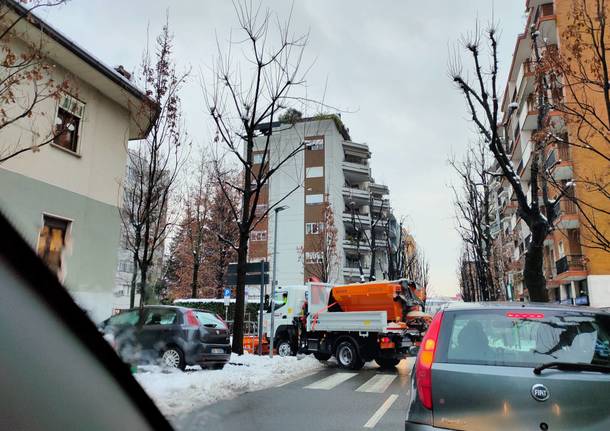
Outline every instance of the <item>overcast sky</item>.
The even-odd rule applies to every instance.
[[[293,16],[295,32],[311,32],[305,62],[314,64],[307,78],[308,94],[347,111],[342,117],[354,141],[368,143],[373,154],[371,162],[374,179],[389,186],[392,205],[398,215],[406,216],[410,229],[430,260],[432,289],[436,294],[447,295],[457,293],[456,262],[460,245],[454,226],[449,185],[454,179],[446,161],[451,153],[460,154],[473,136],[462,99],[446,74],[449,49],[461,34],[473,28],[477,17],[485,24],[494,16],[501,28],[500,49],[501,70],[508,69],[517,34],[524,30],[524,0],[447,0],[439,1],[295,0]],[[148,25],[152,36],[158,33],[169,10],[170,24],[175,36],[175,54],[181,67],[191,67],[195,73],[211,65],[216,51],[216,36],[226,39],[236,23],[232,2],[225,0],[129,0],[71,0],[68,4],[43,14],[52,24],[87,50],[111,66],[122,64],[130,71],[137,67],[145,44]],[[209,142],[210,126],[196,76],[182,94],[189,133],[200,143]],[[285,0],[263,0],[263,4],[284,17],[289,12],[289,2]]]

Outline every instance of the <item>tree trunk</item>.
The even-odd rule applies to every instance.
[[[233,334],[232,352],[240,355],[243,354],[243,317],[245,313],[245,283],[247,264],[247,257],[249,233],[241,231],[239,236],[239,240],[237,262],[237,273],[236,294],[236,298],[234,315]],[[269,338],[274,335],[268,334]]]
[[[130,290],[130,308],[134,308],[135,304],[135,295],[137,284],[138,265],[137,264],[138,261],[137,256],[137,252],[133,252],[133,269]]]
[[[192,275],[191,288],[191,298],[197,298],[197,294],[198,274],[200,265],[199,262],[199,256],[198,254],[194,254],[193,271]]]
[[[543,272],[543,244],[547,234],[547,223],[541,216],[539,219],[530,224],[530,229],[532,238],[525,256],[525,261],[523,273],[525,286],[528,290],[530,301],[541,302],[548,302],[549,299],[546,287],[546,281]]]
[[[140,277],[141,275],[140,295],[141,293],[140,302],[141,309],[147,303],[148,299],[148,295],[147,288],[148,290],[147,281],[148,265],[144,260],[141,266]]]

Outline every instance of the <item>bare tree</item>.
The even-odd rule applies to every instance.
[[[552,131],[558,155],[552,163],[548,163],[546,175],[556,192],[566,196],[579,210],[581,225],[580,243],[584,247],[601,250],[610,253],[610,152],[610,70],[608,62],[608,5],[606,0],[573,0],[567,16],[568,23],[563,32],[561,51],[554,46],[547,47],[542,57],[540,72],[545,74],[549,83],[550,109],[561,112],[565,118],[567,127]],[[564,182],[555,180],[552,170],[570,156],[570,152],[581,160],[586,160],[587,168],[576,171],[574,180],[581,188],[579,193],[574,193]]]
[[[494,279],[493,266],[493,238],[491,232],[492,215],[491,211],[492,181],[495,174],[490,172],[491,166],[484,143],[480,142],[475,146],[470,146],[463,161],[459,162],[454,159],[450,160],[450,164],[459,177],[461,183],[459,188],[452,186],[456,219],[456,229],[466,247],[473,258],[470,262],[474,267],[477,281],[476,288],[480,290],[480,296],[482,301],[493,301],[498,299],[499,287]]]
[[[140,290],[140,306],[146,305],[150,295],[148,288],[150,272],[169,232],[172,221],[170,214],[170,200],[183,159],[183,149],[187,138],[182,125],[179,91],[187,78],[188,73],[179,74],[176,70],[172,55],[172,38],[167,21],[156,41],[154,58],[145,50],[141,68],[141,82],[147,94],[159,108],[147,137],[138,143],[137,147],[129,151],[129,171],[124,183],[124,204],[121,210],[121,217],[128,247],[132,254],[135,269],[130,294],[130,306],[134,305],[138,274]]]
[[[308,262],[307,255],[306,247],[299,247],[298,251],[299,257],[304,264],[306,278],[316,277],[320,282],[332,283],[335,278],[338,265],[338,258],[337,247],[338,231],[335,224],[334,212],[327,198],[323,201],[322,217],[322,221],[313,227],[314,231],[309,236],[310,240],[305,240],[316,257],[312,262]]]
[[[218,47],[218,58],[214,68],[214,79],[211,85],[206,85],[205,97],[208,108],[216,127],[217,140],[237,161],[243,173],[243,182],[239,184],[221,180],[222,189],[227,196],[233,189],[241,195],[241,208],[232,204],[229,216],[238,226],[239,236],[237,243],[229,242],[237,253],[236,303],[232,351],[239,354],[243,353],[243,327],[245,282],[249,236],[255,225],[301,185],[296,185],[291,191],[268,207],[262,214],[257,215],[256,210],[262,193],[268,186],[270,178],[304,148],[302,144],[271,155],[269,149],[274,130],[273,123],[280,110],[287,109],[295,99],[291,91],[304,83],[305,72],[301,67],[303,52],[307,42],[307,36],[292,36],[290,28],[291,16],[282,24],[278,21],[278,44],[273,48],[270,32],[273,20],[272,12],[246,1],[235,3],[236,15],[243,38],[238,41],[231,39],[226,53]],[[233,63],[232,52],[236,45],[243,55],[246,65],[243,69]],[[255,168],[254,156],[255,151],[259,162]]]
[[[185,212],[183,222],[184,235],[186,238],[189,252],[192,257],[191,267],[191,298],[197,298],[197,293],[199,285],[199,278],[200,268],[204,258],[204,241],[211,208],[211,192],[212,184],[211,171],[209,167],[204,153],[202,153],[196,169],[196,180],[187,193],[185,205]]]
[[[19,125],[32,136],[13,136],[0,139],[0,164],[27,151],[36,152],[43,146],[53,142],[66,133],[74,133],[74,125],[57,121],[55,117],[49,114],[64,95],[75,90],[67,74],[59,71],[56,65],[47,56],[42,23],[34,16],[35,11],[62,5],[66,0],[46,0],[20,1],[0,0],[0,134],[11,125]],[[17,31],[22,23],[28,23],[27,30]],[[26,32],[32,32],[24,38]]]
[[[498,61],[496,29],[492,26],[485,34],[490,52],[489,71],[483,66],[481,58],[481,33],[477,27],[473,35],[464,39],[464,46],[472,58],[474,69],[475,82],[471,82],[464,76],[462,67],[458,54],[451,62],[449,68],[452,80],[465,97],[467,108],[472,120],[495,159],[502,175],[507,180],[514,192],[518,206],[518,214],[527,225],[531,233],[531,239],[527,247],[523,272],[525,285],[532,301],[549,301],[543,269],[543,242],[552,229],[556,217],[555,206],[562,197],[561,193],[554,201],[549,198],[546,178],[542,166],[544,149],[549,140],[551,124],[548,114],[549,103],[548,94],[548,83],[543,74],[537,74],[536,84],[537,106],[537,130],[532,136],[532,146],[531,165],[529,174],[530,196],[528,201],[526,185],[522,183],[519,174],[513,165],[507,152],[510,148],[510,124],[519,119],[514,115],[517,105],[510,102],[508,112],[501,118],[497,79],[499,68]],[[532,31],[533,48],[536,56],[535,64],[539,65],[541,61],[538,43],[539,35],[538,31]]]

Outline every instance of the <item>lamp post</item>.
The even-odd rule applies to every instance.
[[[277,239],[278,235],[277,231],[278,223],[278,213],[283,210],[288,209],[288,206],[283,206],[275,207],[274,211],[275,215],[274,220],[274,237],[273,260],[273,268],[272,275],[270,309],[271,307],[270,332],[270,344],[269,355],[271,359],[273,357],[274,339],[274,325],[275,303],[275,297],[277,265]]]

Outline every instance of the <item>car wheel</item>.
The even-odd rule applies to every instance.
[[[329,354],[317,352],[313,352],[315,353],[313,354],[316,359],[320,361],[327,361],[332,356]]]
[[[277,349],[278,355],[282,357],[290,356],[293,354],[292,349],[292,348],[289,342],[285,340],[283,340],[278,344]]]
[[[379,366],[383,369],[391,369],[395,367],[399,364],[400,360],[395,358],[376,358],[375,360]]]
[[[183,371],[186,367],[186,364],[183,352],[179,348],[175,347],[170,347],[163,352],[161,360],[163,366],[169,368],[177,368]]]
[[[226,364],[222,363],[220,364],[214,364],[212,367],[212,369],[217,370],[222,370]]]
[[[353,342],[349,341],[345,341],[340,343],[336,351],[336,357],[338,364],[340,368],[348,369],[357,370],[361,369],[364,364],[358,353],[357,349]]]

